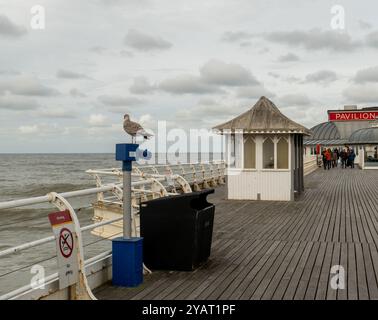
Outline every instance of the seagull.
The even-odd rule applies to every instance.
[[[126,133],[127,133],[132,137],[133,141],[137,135],[140,135],[144,137],[144,139],[147,139],[153,135],[145,131],[145,129],[139,124],[130,120],[130,116],[127,114],[124,115],[123,127]]]

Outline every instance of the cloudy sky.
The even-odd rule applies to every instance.
[[[0,152],[113,152],[115,143],[123,140],[122,119],[125,112],[148,128],[155,130],[158,120],[166,120],[169,128],[210,128],[250,108],[262,94],[271,98],[284,114],[309,127],[327,119],[326,110],[342,108],[346,103],[364,106],[378,105],[378,26],[376,22],[378,3],[372,0],[354,1],[336,1],[345,9],[345,30],[334,30],[331,26],[331,9],[336,3],[329,0],[194,0],[104,0],[78,1],[56,0],[0,0]],[[29,10],[37,3],[45,8],[46,21],[44,30],[32,30],[30,23],[33,16]]]

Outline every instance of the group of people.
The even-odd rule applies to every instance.
[[[322,152],[322,156],[323,164],[325,170],[337,167],[340,159],[341,163],[341,168],[346,168],[350,166],[353,170],[354,166],[354,162],[356,155],[353,149],[349,148],[340,149],[334,148],[333,151],[330,148],[326,149]]]

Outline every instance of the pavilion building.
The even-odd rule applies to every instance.
[[[345,106],[343,110],[328,110],[328,121],[319,124],[311,128],[311,135],[304,139],[305,154],[309,155],[328,147],[332,150],[335,148],[339,149],[348,147],[354,149],[357,156],[355,162],[359,164],[361,168],[365,169],[378,168],[378,156],[377,152],[378,142],[378,107],[367,107],[359,109],[355,105],[351,106]]]

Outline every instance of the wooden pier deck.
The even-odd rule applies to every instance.
[[[334,169],[327,171],[320,169],[305,177],[306,192],[295,202],[224,201],[224,189],[220,188],[209,198],[216,206],[212,253],[208,262],[194,272],[168,272],[156,271],[145,277],[144,284],[136,288],[117,288],[107,284],[94,291],[98,299],[378,299],[378,170],[361,170],[357,169]],[[345,270],[345,289],[333,290],[330,285],[331,269],[335,265],[341,265]]]

